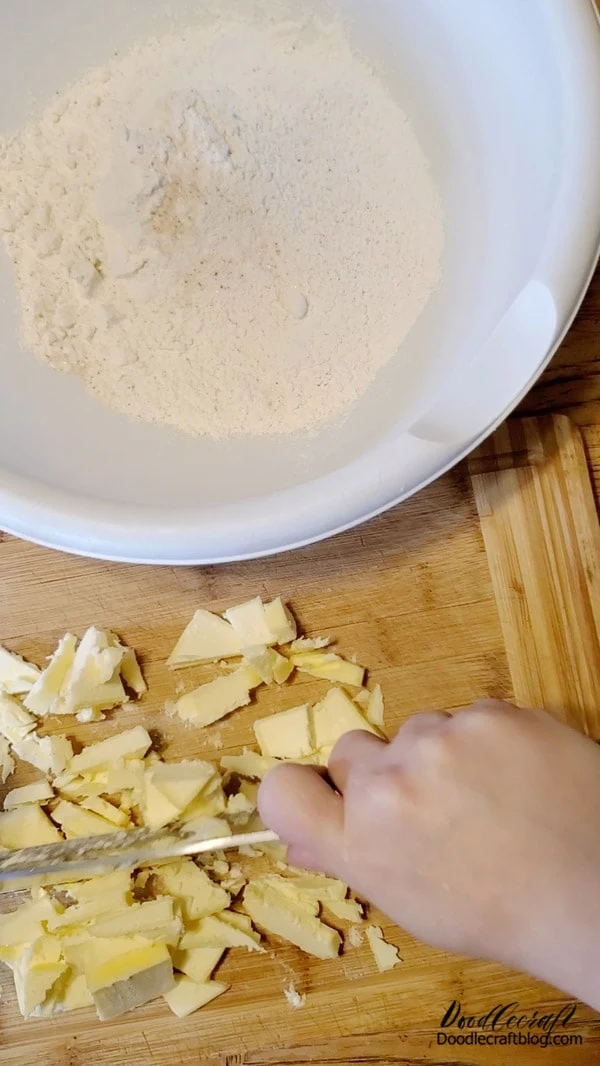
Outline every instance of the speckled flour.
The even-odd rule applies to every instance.
[[[424,156],[408,122],[375,73],[352,52],[340,28],[301,29],[292,25],[243,25],[224,19],[186,34],[148,42],[89,75],[57,97],[38,122],[0,144],[0,227],[15,268],[21,304],[23,343],[55,367],[78,375],[103,402],[135,419],[173,425],[186,432],[221,437],[241,433],[264,434],[311,430],[346,413],[398,348],[424,308],[439,279],[444,230],[440,202]]]

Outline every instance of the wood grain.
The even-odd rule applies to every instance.
[[[265,561],[187,570],[119,566],[64,556],[8,538],[0,543],[0,638],[13,648],[41,661],[68,627],[80,632],[89,624],[111,625],[140,651],[151,692],[138,708],[126,709],[100,725],[78,726],[71,732],[83,743],[143,720],[171,758],[197,754],[212,757],[253,741],[252,723],[257,716],[318,696],[324,689],[317,681],[302,681],[279,693],[261,692],[255,705],[200,733],[180,728],[163,712],[164,701],[174,695],[175,680],[164,661],[185,622],[197,606],[219,609],[255,594],[287,596],[306,631],[336,635],[342,653],[357,654],[384,688],[391,733],[412,713],[423,708],[454,709],[481,696],[513,697],[530,676],[518,661],[515,632],[507,635],[505,606],[498,610],[497,554],[492,553],[493,581],[475,501],[465,469],[450,474],[404,506],[358,530],[303,551]],[[500,1002],[518,1001],[523,1009],[557,1010],[566,999],[549,987],[494,965],[457,958],[424,947],[375,913],[404,960],[401,967],[386,975],[377,975],[367,947],[348,948],[337,962],[319,962],[274,939],[267,957],[231,953],[218,974],[233,984],[231,992],[185,1022],[177,1022],[159,1002],[105,1026],[90,1011],[64,1016],[49,1023],[24,1022],[17,1013],[8,977],[0,1010],[0,1063],[21,1066],[37,1061],[46,1066],[88,1066],[89,1062],[154,1066],[274,1066],[312,1062],[321,1066],[371,1064],[505,1065],[505,1048],[437,1045],[440,1020],[452,1000],[460,1000],[467,1012],[481,1014]],[[597,549],[594,505],[577,435],[564,423],[527,422],[513,424],[478,461],[478,499],[498,485],[494,505],[504,508],[505,478],[514,476],[509,455],[514,451],[518,477],[543,478],[544,491],[525,491],[518,520],[541,532],[562,513],[569,516],[552,558],[568,546],[569,564],[579,576]],[[600,1063],[600,1027],[596,1013],[580,1005],[570,1031],[583,1037],[581,1047],[527,1048],[521,1061],[558,1066]],[[564,705],[581,727],[595,733],[591,691]],[[561,629],[566,668],[582,688],[589,680],[573,643]],[[590,649],[598,604],[592,584],[587,592],[596,607],[582,612],[580,637]],[[291,981],[308,996],[306,1009],[292,1012],[283,998],[283,987]],[[542,595],[535,579],[522,583],[524,611]],[[493,536],[516,536],[511,509]],[[179,675],[189,689],[207,674],[200,668]],[[547,563],[548,593],[556,597],[557,564]],[[565,627],[557,607],[553,623]]]
[[[546,706],[595,738],[600,740],[600,532],[582,440],[572,423],[564,415],[508,423],[478,451],[469,464],[501,622],[515,699],[526,706]],[[518,460],[513,469],[506,468],[512,444]],[[522,455],[533,456],[533,465],[523,465]],[[487,473],[478,473],[486,460],[490,468]],[[490,469],[498,458],[498,470]]]

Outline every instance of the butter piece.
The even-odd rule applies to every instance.
[[[206,873],[202,870],[189,858],[177,862],[166,864],[156,868],[157,881],[162,891],[176,899],[180,904],[183,916],[186,924],[226,909],[230,903],[229,893],[219,885],[213,883]]]
[[[264,953],[265,949],[260,945],[260,936],[253,929],[250,933],[234,925],[215,916],[209,916],[202,919],[195,925],[186,931],[181,940],[182,949],[201,948],[227,948],[242,947],[249,951],[256,951]]]
[[[95,937],[105,938],[139,935],[154,942],[164,942],[175,947],[180,940],[183,930],[182,922],[174,913],[173,898],[164,897],[134,904],[119,913],[97,919],[90,929],[90,934]]]
[[[264,612],[268,626],[274,638],[273,643],[280,645],[287,644],[296,639],[297,633],[297,628],[295,620],[293,616],[280,597],[264,605]]]
[[[329,646],[332,642],[331,638],[327,637],[317,637],[313,638],[305,637],[300,637],[293,641],[290,647],[290,653],[294,653],[310,651],[319,651]]]
[[[226,810],[227,818],[237,826],[244,825],[256,809],[256,803],[252,801],[242,792],[228,796]]]
[[[284,996],[290,1007],[295,1010],[303,1008],[306,1004],[306,994],[300,994],[291,980],[288,987],[284,989]]]
[[[232,626],[240,642],[242,649],[258,645],[269,645],[277,643],[277,635],[272,629],[268,621],[264,604],[259,596],[249,601],[234,607],[224,612],[224,617]]]
[[[28,1018],[42,1004],[53,985],[67,971],[67,964],[61,956],[60,942],[49,936],[43,936],[33,943],[25,945],[13,968],[13,975],[18,1004],[23,1017]]]
[[[83,708],[106,710],[121,705],[128,700],[118,671],[125,651],[120,644],[112,645],[108,634],[92,625],[84,634],[77,649],[70,668],[61,688],[60,704],[55,707],[52,713],[75,714]]]
[[[26,739],[36,729],[36,719],[15,699],[0,692],[0,734],[12,745]]]
[[[383,732],[384,724],[384,704],[381,686],[377,684],[370,694],[367,706],[366,713],[367,720],[375,727],[379,730]]]
[[[100,1021],[111,1020],[170,992],[175,983],[171,961],[169,956],[154,965],[148,966],[130,977],[91,991]],[[90,974],[85,974],[88,985],[90,985]],[[94,971],[91,976],[94,980]]]
[[[325,905],[330,913],[335,917],[341,920],[353,923],[360,923],[363,918],[363,909],[361,905],[358,901],[351,899],[347,900],[327,899]]]
[[[311,754],[315,746],[311,725],[308,705],[304,705],[255,721],[254,726],[254,732],[263,756],[285,759],[296,759]]]
[[[65,736],[53,736],[39,737],[33,733],[23,740],[13,743],[13,750],[20,759],[29,763],[44,773],[54,775],[62,773],[73,756],[72,744]]]
[[[106,834],[117,830],[117,826],[91,811],[86,810],[66,800],[61,799],[54,808],[51,815],[54,822],[60,825],[68,839],[72,838]]]
[[[25,661],[21,656],[8,650],[0,645],[0,689],[9,694],[20,695],[27,693],[39,678],[41,672],[38,667]]]
[[[0,781],[5,784],[9,776],[14,772],[15,766],[15,761],[11,755],[9,743],[3,736],[0,736]]]
[[[175,969],[183,973],[194,981],[201,984],[208,980],[224,954],[224,949],[219,947],[199,947],[187,949],[178,949],[173,952],[173,964]]]
[[[347,732],[355,730],[366,730],[378,735],[377,731],[363,716],[350,698],[340,689],[335,688],[330,690],[322,701],[313,708],[312,713],[313,729],[316,749],[330,748]]]
[[[68,935],[72,935],[73,929],[85,926],[107,916],[111,917],[129,909],[129,894],[118,891],[110,891],[101,896],[83,900],[67,907],[63,912],[59,912],[49,918],[46,926],[50,932],[68,931]]]
[[[131,648],[121,644],[114,634],[110,633],[109,638],[111,645],[121,650],[122,656],[119,667],[121,676],[128,689],[134,692],[136,696],[140,696],[147,692],[147,685],[143,676],[135,651]]]
[[[4,809],[9,810],[25,804],[46,802],[54,796],[54,791],[51,785],[47,781],[43,780],[29,785],[13,789],[6,796],[4,802]]]
[[[294,944],[307,953],[323,959],[337,957],[341,944],[341,938],[338,932],[325,924],[294,901],[270,886],[256,885],[251,882],[244,891],[244,907],[256,925]]]
[[[290,660],[297,669],[312,676],[352,686],[362,687],[365,671],[363,667],[345,660],[333,652],[314,651],[292,653]]]
[[[25,846],[33,846],[60,842],[62,838],[59,832],[39,806],[35,804],[28,804],[0,814],[0,846],[12,850],[17,850]]]
[[[66,634],[60,642],[48,665],[36,681],[26,696],[24,702],[27,709],[39,716],[44,716],[51,713],[58,713],[63,687],[73,664],[77,643],[76,637],[72,634]]]
[[[381,928],[376,926],[368,926],[365,931],[377,968],[380,972],[384,972],[393,968],[402,960],[399,957],[398,949],[384,940]]]
[[[223,756],[220,761],[220,765],[223,769],[228,771],[250,779],[260,779],[264,778],[269,770],[276,766],[278,761],[275,758],[267,757],[245,748],[242,755],[227,756]]]
[[[205,610],[198,610],[182,634],[166,663],[173,669],[209,662],[216,662],[241,655],[241,641],[229,622],[219,616]]]
[[[94,1002],[92,995],[89,990],[84,975],[74,973],[69,967],[51,989],[43,1003],[32,1012],[32,1016],[45,1018],[57,1016],[62,1013],[93,1006]]]
[[[279,887],[287,886],[297,894],[313,900],[317,900],[328,905],[331,900],[340,901],[345,900],[347,892],[347,885],[340,880],[317,874],[303,872],[296,876],[284,878],[274,874],[265,875],[269,882]]]
[[[171,803],[162,791],[156,788],[152,780],[152,772],[151,768],[146,771],[142,796],[140,805],[144,826],[151,828],[161,828],[177,820],[181,812],[179,807]]]
[[[105,714],[97,708],[91,707],[87,707],[77,712],[75,716],[78,722],[82,724],[87,724],[104,720],[105,718]]]
[[[0,946],[4,948],[27,943],[32,944],[46,934],[42,923],[49,923],[61,909],[51,901],[47,895],[37,900],[24,904],[16,911],[0,915]]]
[[[82,800],[80,805],[83,809],[88,810],[97,815],[121,829],[130,828],[132,825],[131,818],[120,809],[116,807],[111,803],[99,797],[91,796]]]
[[[137,726],[107,739],[88,746],[78,755],[71,759],[69,770],[74,773],[79,773],[107,767],[121,759],[142,757],[151,747],[152,741],[147,731],[141,726]]]
[[[186,975],[176,977],[174,988],[170,991],[164,994],[164,998],[171,1011],[179,1018],[185,1018],[227,991],[229,987],[226,983],[215,981],[208,981],[201,984],[194,981]]]
[[[253,668],[259,675],[264,683],[269,684],[273,683],[282,684],[289,678],[294,668],[289,659],[282,655],[273,648],[261,644],[243,649],[243,658],[245,663]]]
[[[184,811],[206,787],[211,782],[219,778],[213,764],[200,760],[184,760],[176,763],[158,763],[150,770],[148,775],[153,784],[178,811]]]
[[[78,942],[64,942],[64,957],[80,972],[84,973],[90,990],[96,999],[95,992],[128,980],[135,975],[140,974],[166,962],[171,966],[169,951],[165,944],[153,944],[141,936],[126,936],[107,939],[93,938],[86,938]]]
[[[131,892],[131,873],[127,870],[117,870],[104,875],[98,875],[91,879],[64,886],[75,899],[81,902],[100,899],[117,894],[122,896],[124,903],[131,902],[130,896]]]
[[[229,674],[206,684],[183,696],[176,703],[176,711],[181,719],[195,725],[207,726],[223,718],[237,709],[250,703],[250,692],[262,683],[260,676],[251,667],[243,666]]]

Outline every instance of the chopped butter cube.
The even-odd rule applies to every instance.
[[[39,678],[41,671],[35,666],[27,662],[19,655],[11,652],[0,645],[0,689],[9,694],[20,695],[27,693]]]
[[[16,763],[13,757],[11,756],[9,742],[2,736],[0,736],[0,779],[3,785],[14,771]]]
[[[121,645],[115,646],[111,643],[111,635],[93,626],[84,634],[76,651],[73,661],[61,688],[60,702],[51,713],[76,714],[80,709],[89,708],[100,710],[107,710],[121,705],[128,700],[121,680],[119,670],[124,651]]]
[[[92,993],[100,1020],[110,1020],[171,991],[174,985],[173,969],[168,949],[165,944],[153,944],[140,937],[123,938],[123,944],[129,941],[128,946],[121,948],[122,952],[106,959],[96,961],[90,952],[84,972],[87,983]],[[109,944],[111,950],[121,942],[116,938],[108,941],[95,941],[99,944]]]
[[[49,922],[59,911],[59,907],[52,902],[47,895],[40,899],[25,904],[16,911],[0,915],[0,946],[5,947],[27,943],[32,944],[45,934],[43,923]]]
[[[361,922],[363,918],[363,909],[361,905],[358,901],[352,899],[348,900],[343,900],[327,899],[324,904],[330,912],[338,919],[355,923]]]
[[[249,951],[265,952],[260,943],[260,936],[253,929],[250,933],[216,916],[207,916],[199,921],[193,928],[187,930],[181,941],[181,947],[185,949],[205,947],[210,948],[227,948],[242,947]]]
[[[184,1018],[207,1004],[228,990],[229,986],[225,983],[216,981],[209,981],[199,984],[184,974],[176,978],[174,988],[170,991],[164,994],[164,999],[171,1010],[178,1018]]]
[[[173,669],[209,662],[217,662],[241,655],[241,641],[229,622],[219,616],[205,610],[198,610],[179,639],[167,663]]]
[[[381,928],[376,926],[368,926],[365,931],[377,968],[380,972],[384,972],[393,968],[401,961],[397,948],[385,941]]]
[[[377,684],[369,695],[369,700],[367,705],[366,714],[367,719],[373,726],[382,731],[384,727],[384,704],[381,686]]]
[[[340,689],[335,688],[330,690],[322,701],[314,707],[312,711],[313,729],[316,749],[331,748],[345,733],[355,730],[365,730],[379,735],[377,731],[363,716],[350,698]]]
[[[23,740],[13,743],[13,750],[18,757],[32,765],[42,772],[54,775],[62,773],[73,755],[72,745],[66,737],[60,736],[54,736],[38,737],[37,734],[32,733]]]
[[[93,796],[89,796],[81,801],[80,805],[83,809],[88,810],[98,815],[102,818],[120,828],[130,828],[132,823],[128,815],[111,803],[99,797]]]
[[[297,637],[297,629],[295,619],[280,597],[264,605],[264,611],[268,627],[272,633],[274,638],[273,643],[280,645],[286,644],[291,642]]]
[[[27,738],[36,728],[36,718],[22,707],[17,700],[0,692],[0,733],[11,745],[17,743]]]
[[[172,896],[179,902],[185,922],[188,923],[216,913],[227,908],[230,903],[229,893],[219,885],[215,884],[191,859],[184,859],[177,862],[162,865],[155,870],[158,883],[162,892]]]
[[[76,899],[81,902],[92,900],[103,899],[116,893],[122,896],[125,903],[130,903],[131,885],[131,873],[126,870],[117,870],[108,874],[98,875],[91,879],[66,886],[69,892]]]
[[[69,769],[73,774],[108,767],[119,759],[136,758],[142,757],[150,749],[152,742],[148,733],[141,725],[107,739],[88,746],[78,755],[71,759]]]
[[[112,916],[128,909],[129,905],[128,894],[118,891],[107,892],[101,897],[97,897],[82,901],[69,906],[63,911],[50,918],[47,923],[48,931],[53,932],[68,930],[72,931],[72,927],[77,929],[107,915]]]
[[[294,668],[289,659],[282,655],[273,648],[261,645],[243,649],[243,660],[258,673],[264,683],[269,684],[273,683],[282,684],[288,679]]]
[[[23,1017],[28,1018],[42,1004],[53,985],[67,971],[67,964],[61,956],[61,946],[59,941],[49,936],[43,936],[33,943],[24,945],[13,967],[13,975],[18,1004]]]
[[[139,935],[154,942],[161,941],[173,946],[177,945],[184,930],[181,921],[174,912],[174,901],[170,896],[134,904],[119,913],[97,919],[90,929],[91,936],[105,938]]]
[[[242,649],[258,645],[269,645],[277,643],[277,636],[269,624],[263,602],[259,596],[249,601],[234,607],[224,612],[224,617],[232,626],[240,642]]]
[[[47,781],[43,780],[34,783],[30,785],[14,789],[7,794],[4,801],[4,809],[9,810],[25,804],[36,803],[43,803],[54,797],[54,791],[51,785]]]
[[[111,642],[123,652],[119,667],[121,676],[127,687],[139,697],[147,691],[147,685],[145,681],[135,652],[132,648],[122,645],[114,635],[110,634]]]
[[[225,770],[252,779],[262,779],[270,769],[277,765],[277,760],[272,758],[261,755],[248,749],[244,749],[242,755],[227,756],[223,756],[220,761],[220,766]]]
[[[149,777],[153,784],[170,802],[179,811],[185,810],[205,788],[210,782],[218,778],[218,774],[213,764],[200,760],[184,760],[176,763],[170,763],[158,762],[148,773]]]
[[[296,759],[311,754],[315,747],[312,731],[308,705],[304,705],[255,721],[254,726],[254,732],[263,756],[274,757],[282,759]]]
[[[197,983],[203,983],[207,981],[223,956],[225,948],[198,947],[187,949],[178,949],[173,952],[173,964],[175,969],[183,973]]]
[[[223,718],[237,709],[250,703],[250,692],[262,683],[260,676],[251,667],[243,666],[227,676],[218,678],[181,697],[176,704],[176,712],[181,719],[195,725],[207,726]]]
[[[297,669],[312,676],[352,686],[361,687],[363,683],[365,669],[344,659],[332,652],[312,651],[292,653],[290,660]]]
[[[94,1002],[92,995],[88,988],[84,975],[75,973],[70,967],[55,983],[42,1004],[31,1013],[36,1017],[53,1017],[62,1013],[93,1006]]]
[[[52,820],[60,825],[68,839],[72,838],[106,834],[117,830],[117,826],[91,811],[86,810],[69,801],[61,799],[52,810]]]
[[[12,850],[17,850],[25,846],[33,846],[60,842],[63,838],[48,817],[37,804],[28,804],[0,814],[0,846]]]
[[[25,698],[24,702],[27,709],[39,716],[43,716],[53,713],[57,713],[61,700],[62,690],[74,661],[77,642],[76,637],[72,634],[66,634],[60,642],[48,665],[39,677]]]
[[[244,906],[254,923],[269,932],[286,939],[307,953],[323,959],[337,957],[341,944],[341,937],[337,931],[327,926],[316,917],[278,891],[268,886],[257,886],[250,882],[244,892]]]

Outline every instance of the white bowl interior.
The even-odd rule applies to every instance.
[[[410,117],[429,158],[444,200],[447,241],[441,287],[396,357],[343,424],[330,427],[314,437],[236,439],[226,443],[186,437],[171,430],[133,423],[101,406],[76,380],[51,370],[18,346],[15,299],[8,260],[0,254],[0,365],[5,403],[0,421],[0,464],[7,471],[76,496],[143,506],[205,508],[265,496],[327,475],[374,448],[389,432],[410,427],[428,407],[441,384],[464,370],[533,272],[540,255],[561,172],[560,83],[544,17],[544,0],[476,0],[368,0],[341,0],[331,6],[343,10],[361,47],[377,64]],[[0,69],[0,130],[17,128],[60,87],[141,37],[193,23],[210,5],[194,0],[52,0],[21,0],[2,12],[3,63]]]

